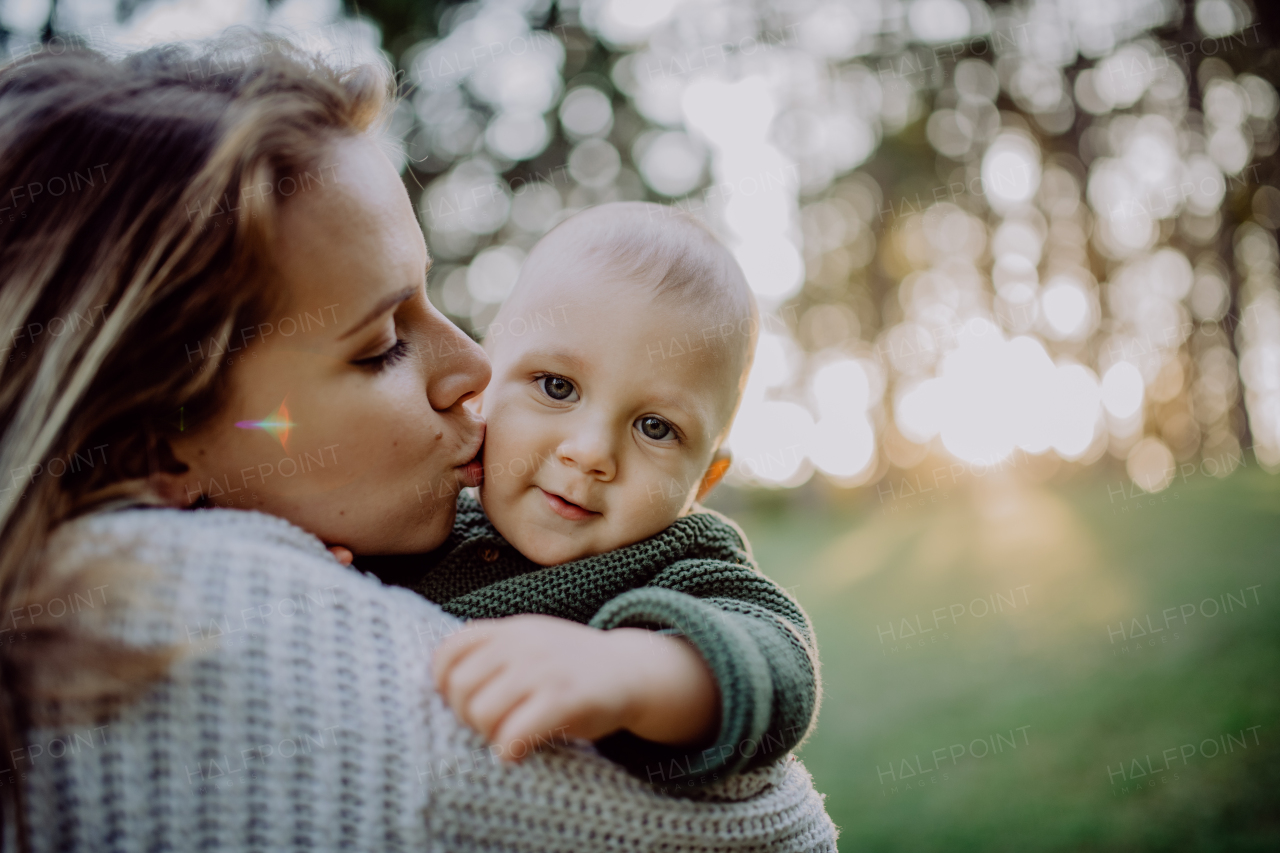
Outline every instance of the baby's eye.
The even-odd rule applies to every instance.
[[[552,375],[548,375],[541,378],[539,382],[544,393],[554,400],[573,402],[569,399],[577,394],[572,382],[562,377]]]
[[[644,416],[637,420],[636,427],[648,438],[660,441],[675,437],[672,427],[665,421],[655,416]]]

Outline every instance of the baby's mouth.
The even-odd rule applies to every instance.
[[[543,489],[539,489],[554,512],[567,520],[578,521],[600,516],[601,513],[589,510]]]

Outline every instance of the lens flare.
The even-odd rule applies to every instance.
[[[267,432],[280,441],[282,447],[287,453],[287,442],[290,431],[295,425],[289,418],[289,414],[286,397],[275,412],[267,418],[256,421],[238,421],[235,426],[242,429],[259,429]]]

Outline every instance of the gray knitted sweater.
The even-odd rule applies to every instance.
[[[734,850],[805,851],[834,850],[835,831],[805,769],[796,759],[744,774],[702,791],[697,800],[664,796],[581,744],[544,750],[516,765],[494,760],[482,740],[455,719],[431,685],[428,663],[434,646],[461,623],[420,597],[340,566],[315,537],[274,516],[234,510],[187,511],[134,509],[92,516],[65,526],[54,539],[55,571],[97,560],[123,558],[153,567],[146,598],[134,594],[117,613],[123,597],[108,586],[93,594],[110,617],[102,630],[133,644],[178,643],[184,653],[165,679],[114,716],[94,723],[31,730],[13,765],[27,784],[27,808],[34,850],[427,850],[450,851]]]

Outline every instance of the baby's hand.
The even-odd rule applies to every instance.
[[[523,615],[469,623],[467,629],[443,641],[432,660],[438,689],[462,720],[501,748],[503,757],[519,760],[527,754],[536,737],[597,739],[627,728],[642,737],[672,744],[694,743],[709,736],[715,724],[719,706],[714,678],[694,649],[682,640],[638,629],[596,630],[571,621],[540,615]]]
[[[558,734],[561,740],[570,737],[597,739],[626,726],[632,685],[609,634],[566,620],[540,615],[520,615],[507,618],[475,621],[440,645],[433,660],[436,683],[441,693],[463,721],[502,748],[502,755],[519,759],[529,752],[535,737]]]

